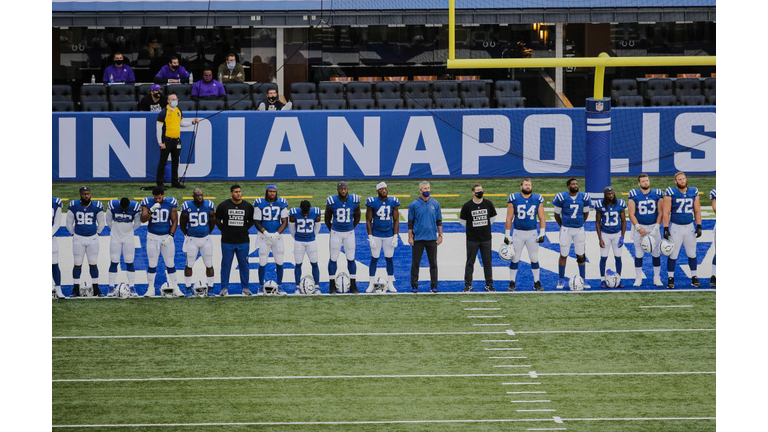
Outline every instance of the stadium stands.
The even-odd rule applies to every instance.
[[[514,80],[500,80],[495,82],[494,87],[494,97],[497,108],[516,108],[525,106],[525,99],[522,95],[522,91],[521,82]]]
[[[489,108],[491,105],[486,93],[486,84],[484,81],[474,80],[472,81],[463,81],[459,82],[459,95],[465,108]]]

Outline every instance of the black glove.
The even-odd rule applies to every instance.
[[[668,227],[665,227],[664,230],[664,238],[668,240],[670,237],[670,232]]]
[[[699,223],[698,225],[697,223],[695,232],[696,238],[700,238],[702,234],[702,227]]]

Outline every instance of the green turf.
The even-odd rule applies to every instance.
[[[189,423],[324,422],[496,419],[535,420],[499,423],[459,423],[174,427],[151,430],[449,430],[523,430],[534,427],[555,427],[552,416],[577,419],[676,418],[715,417],[715,374],[689,374],[684,372],[715,372],[715,292],[621,293],[567,294],[338,296],[265,298],[153,299],[58,301],[52,304],[53,336],[212,335],[216,337],[189,337],[53,339],[52,379],[272,377],[268,379],[149,381],[53,382],[53,425]],[[714,420],[579,421],[566,421],[568,431],[715,430]],[[363,375],[438,375],[442,374],[523,374],[510,376],[290,379],[276,377],[358,376]],[[467,316],[504,315],[509,327],[472,327],[480,321]],[[516,412],[539,403],[513,404],[510,400],[541,400],[557,412]],[[546,375],[566,373],[632,373],[680,372],[662,375]],[[411,333],[490,332],[485,334],[384,335],[360,333]],[[505,386],[502,382],[539,381],[541,385]],[[537,389],[548,393],[509,395],[507,392]],[[520,351],[485,351],[490,347],[520,347]],[[690,305],[686,308],[639,308],[654,305]],[[597,330],[647,330],[639,332],[588,333]],[[495,368],[499,364],[531,365],[523,368]],[[464,309],[496,307],[501,311],[468,311]],[[493,359],[489,356],[523,356],[527,359]],[[493,303],[465,303],[461,300],[497,300]],[[493,343],[482,340],[514,340],[518,342]],[[527,375],[530,370],[542,375],[534,379]]]
[[[501,196],[486,196],[498,207],[506,207],[507,195],[519,191],[520,178],[502,179],[489,179],[430,180],[432,193],[444,208],[459,208],[471,198],[470,187],[476,182],[481,183],[486,194],[497,194]],[[308,200],[315,206],[322,207],[327,196],[336,194],[336,181],[303,181],[281,182],[273,182],[278,187],[279,195],[288,197],[311,196]],[[90,182],[92,196],[96,199],[116,198],[127,197],[131,199],[140,199],[151,195],[151,191],[143,191],[139,187],[152,185],[150,182],[140,183]],[[181,202],[191,199],[192,188],[199,187],[203,190],[206,197],[218,203],[230,197],[229,189],[233,182],[202,182],[188,181],[184,190],[172,188],[166,191],[166,196],[172,196]],[[417,197],[419,180],[387,180],[389,195],[399,195],[404,208]],[[546,206],[550,207],[553,195],[566,190],[565,183],[568,178],[533,178],[533,188],[536,193],[552,195],[545,196]],[[689,185],[697,187],[702,194],[700,195],[701,205],[710,206],[709,191],[716,188],[716,178],[712,176],[689,176],[688,181]],[[376,194],[375,187],[380,180],[348,181],[350,193],[355,193],[365,198]],[[80,183],[59,183],[53,184],[52,190],[53,196],[70,199],[77,199]],[[239,181],[243,191],[243,196],[251,200],[256,197],[263,196],[268,181],[257,182]],[[612,184],[621,197],[626,198],[626,193],[637,187],[636,177],[612,177]],[[651,187],[664,189],[675,184],[672,176],[651,178]],[[289,204],[298,206],[299,201],[306,198],[289,198]],[[583,178],[578,178],[582,192],[585,186]]]

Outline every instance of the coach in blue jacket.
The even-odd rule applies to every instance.
[[[419,266],[424,251],[426,248],[430,269],[431,290],[434,294],[438,291],[437,246],[442,243],[442,218],[440,205],[435,199],[430,197],[431,188],[429,182],[423,180],[419,185],[420,197],[413,201],[408,208],[408,240],[412,248],[411,281],[412,292],[416,293],[418,289]]]

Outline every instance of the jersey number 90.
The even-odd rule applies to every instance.
[[[166,209],[159,209],[153,213],[152,214],[151,222],[154,223],[163,223],[167,222],[169,218],[170,210]]]

